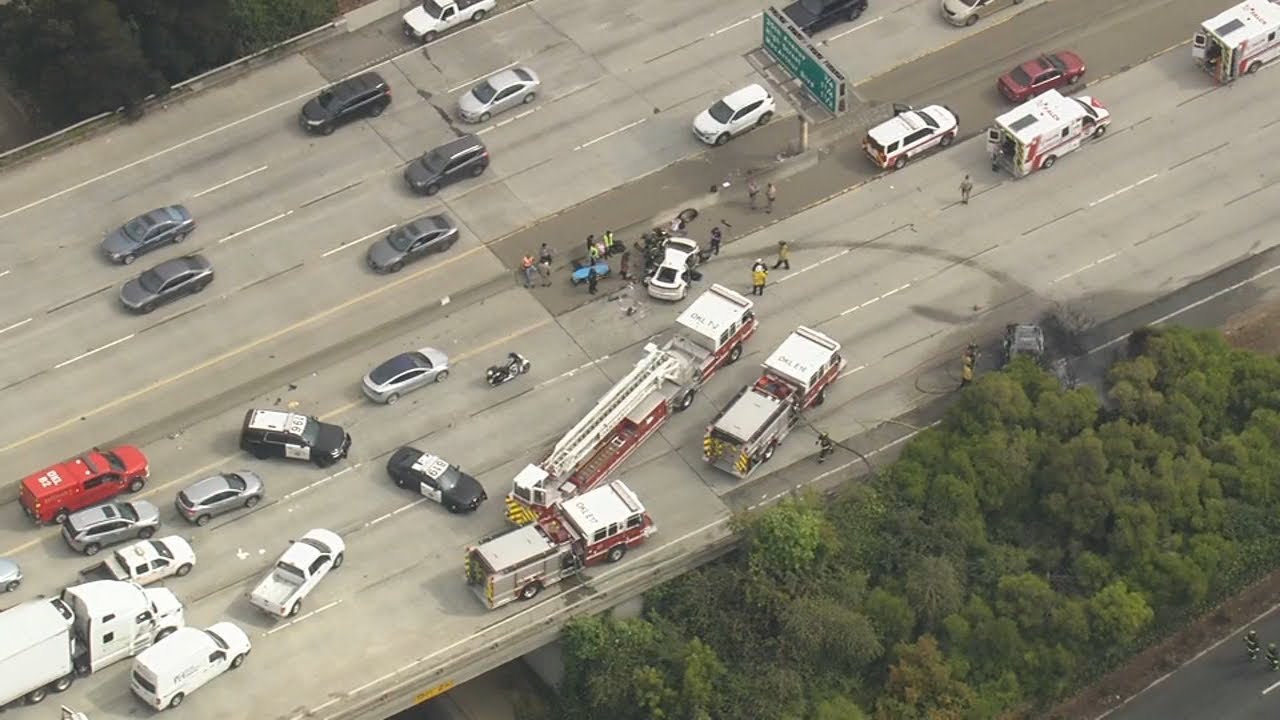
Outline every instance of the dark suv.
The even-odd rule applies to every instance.
[[[304,130],[329,135],[340,125],[360,116],[379,116],[391,102],[391,91],[386,81],[377,72],[368,72],[340,82],[324,90],[316,97],[306,103],[300,112],[300,123]]]
[[[404,171],[405,180],[413,191],[430,196],[435,194],[444,186],[468,177],[479,177],[489,165],[489,152],[477,135],[465,135],[427,152],[410,163]]]

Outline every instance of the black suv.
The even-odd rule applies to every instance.
[[[391,102],[391,91],[386,81],[377,72],[367,72],[336,84],[324,90],[316,97],[306,103],[300,112],[300,123],[304,130],[329,135],[341,124],[361,116],[379,116]]]
[[[782,12],[786,16],[807,35],[811,35],[821,30],[841,22],[856,20],[867,8],[869,0],[799,0],[783,8]]]
[[[430,196],[435,194],[444,186],[468,177],[479,177],[489,165],[489,152],[477,135],[465,135],[432,150],[411,162],[404,171],[405,180],[413,191]]]
[[[306,460],[320,467],[327,467],[348,456],[352,441],[351,436],[340,426],[322,422],[312,416],[276,410],[252,409],[246,413],[240,437],[240,447],[260,459],[275,457]]]

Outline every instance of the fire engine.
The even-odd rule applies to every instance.
[[[1264,0],[1247,0],[1204,22],[1192,38],[1192,57],[1220,83],[1229,83],[1241,75],[1256,72],[1263,64],[1280,56],[1280,5]]]
[[[704,460],[740,478],[746,478],[759,466],[771,459],[777,447],[801,419],[804,410],[824,403],[827,388],[837,379],[846,362],[840,354],[841,346],[833,339],[817,331],[800,326],[763,363],[764,372],[756,382],[743,388],[710,425],[704,438]]]
[[[1111,113],[1095,99],[1087,96],[1065,97],[1053,89],[996,118],[994,126],[988,129],[987,148],[992,160],[993,171],[1002,167],[1017,177],[1023,177],[1038,169],[1047,169],[1053,166],[1060,157],[1079,148],[1083,141],[1103,137],[1111,120]]]
[[[575,496],[558,501],[533,524],[512,529],[467,548],[465,567],[467,582],[488,608],[493,609],[513,601],[532,599],[543,589],[559,582],[590,565],[621,560],[630,547],[640,544],[656,531],[656,526],[635,494],[620,480]]]
[[[506,501],[508,519],[517,526],[531,523],[547,512],[556,502],[594,488],[655,432],[672,413],[690,407],[697,391],[719,368],[741,358],[743,344],[758,328],[751,300],[721,285],[713,285],[677,317],[675,334],[664,345],[646,344],[644,357],[602,397],[587,415],[566,433],[542,462],[528,465],[518,473]]]

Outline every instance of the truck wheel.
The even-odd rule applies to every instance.
[[[907,157],[905,154],[900,156],[893,162],[893,168],[896,170],[901,170],[907,163]]]
[[[948,133],[943,135],[939,142],[940,146],[945,148],[951,145],[954,141],[955,137],[955,133]]]
[[[765,448],[760,461],[762,463],[768,462],[773,457],[776,447],[776,443],[772,442]]]
[[[257,447],[251,450],[251,454],[256,458],[260,460],[264,460],[270,458],[270,453],[264,448]]]
[[[681,397],[676,407],[676,411],[682,411],[688,409],[692,404],[696,394],[696,390],[687,390]]]
[[[26,694],[24,697],[26,704],[31,705],[37,704],[43,701],[47,695],[47,688],[41,687]]]
[[[438,33],[434,31],[429,31],[423,35],[422,38],[423,43],[431,43],[438,37]]]
[[[86,556],[93,556],[97,554],[101,549],[99,545],[95,543],[90,543],[84,547],[83,552]]]
[[[486,11],[482,9],[476,11],[470,18],[471,22],[478,22],[482,20],[486,15]]]
[[[180,577],[183,577],[189,574],[192,569],[192,565],[189,563],[184,563],[178,567],[175,574]]]
[[[731,137],[729,133],[725,132],[716,137],[714,144],[718,146],[723,146],[729,141]]]
[[[1104,125],[1099,126],[1093,131],[1092,136],[1093,138],[1098,139],[1105,135],[1107,128],[1108,127]]]
[[[172,697],[167,707],[170,709],[176,708],[182,704],[185,697],[184,693],[180,692]]]
[[[232,659],[231,666],[232,669],[239,668],[244,662],[246,655],[244,654],[239,654]]]
[[[822,405],[825,401],[825,387],[821,389],[815,398],[813,403],[814,407]]]
[[[1262,64],[1260,61],[1254,61],[1247,67],[1246,74],[1254,74],[1261,68]]]
[[[340,552],[335,556],[333,564],[333,569],[337,569],[341,567],[344,561],[344,553]]]
[[[526,601],[530,600],[537,596],[542,589],[540,583],[534,582],[523,587],[519,594],[519,599]]]
[[[977,23],[979,17],[975,14],[971,14],[968,18],[965,23],[966,27],[970,27]]]
[[[67,509],[63,508],[58,510],[53,516],[53,522],[60,525],[65,523],[69,517],[69,513]]]
[[[621,544],[613,546],[608,552],[607,559],[611,563],[620,561],[626,555],[626,546]]]
[[[1051,155],[1046,157],[1042,163],[1041,168],[1045,170],[1050,169],[1056,162],[1056,156]]]
[[[211,520],[211,515],[206,514],[196,517],[195,524],[202,527],[207,525]]]
[[[766,112],[758,119],[757,124],[758,126],[762,126],[768,123],[772,119],[773,113],[771,112]]]
[[[75,673],[73,672],[60,678],[53,683],[51,687],[54,692],[60,693],[65,691],[71,687],[75,679]]]
[[[848,15],[848,21],[852,22],[858,19],[865,10],[865,5],[858,5],[851,9]]]
[[[142,539],[148,539],[152,537],[155,533],[155,527],[146,527],[141,529],[138,533],[138,537]]]
[[[288,617],[294,617],[300,612],[301,608],[301,601],[295,601],[287,613]]]
[[[129,480],[128,488],[129,492],[134,493],[141,491],[145,485],[145,478],[141,477],[134,477]]]
[[[727,363],[730,364],[737,362],[742,356],[742,348],[740,344],[733,347],[728,354]]]

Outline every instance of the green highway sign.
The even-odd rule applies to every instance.
[[[802,83],[817,101],[834,114],[843,113],[846,88],[845,78],[810,42],[803,32],[773,6],[763,11],[763,47],[771,57]]]

